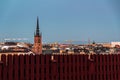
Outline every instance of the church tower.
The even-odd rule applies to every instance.
[[[33,52],[36,54],[42,54],[42,35],[39,30],[39,18],[37,16],[37,20],[36,31],[34,34],[34,41]]]

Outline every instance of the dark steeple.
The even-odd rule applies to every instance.
[[[36,35],[34,36],[40,36],[39,29],[39,18],[37,16],[37,22],[36,31]]]
[[[43,34],[40,33],[39,26],[39,18],[37,16],[37,20],[36,29],[34,35],[34,41],[33,52],[36,54],[42,54],[42,36],[41,35]]]

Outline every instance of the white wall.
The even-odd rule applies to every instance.
[[[115,47],[115,45],[119,45],[120,47],[120,42],[111,42],[111,47]]]

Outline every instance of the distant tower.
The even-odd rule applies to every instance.
[[[37,21],[36,32],[34,34],[34,41],[33,52],[36,54],[42,54],[42,35],[39,30],[39,18],[37,16]]]

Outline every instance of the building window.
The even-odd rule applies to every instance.
[[[75,71],[77,74],[77,66],[75,66]]]
[[[44,56],[44,64],[46,64],[46,56]]]
[[[98,65],[98,71],[100,71],[100,65]]]
[[[114,63],[114,55],[112,58],[112,62]]]
[[[73,76],[71,76],[71,80],[73,80]]]
[[[75,63],[77,63],[77,56],[75,56]]]
[[[85,80],[85,74],[83,77],[83,80]],[[92,80],[93,80],[93,79],[92,78]]]
[[[46,80],[46,77],[44,77],[44,80]]]
[[[85,71],[85,66],[81,67],[83,68],[83,71]]]
[[[100,56],[98,56],[98,63],[100,63]]]
[[[58,63],[60,63],[60,56],[58,56]]]
[[[63,80],[65,80],[65,76],[63,76]]]
[[[39,64],[41,64],[41,55],[39,59]]]
[[[112,65],[112,69],[114,72],[114,65]]]
[[[52,78],[53,77],[49,76],[49,79],[52,80]]]
[[[118,72],[116,75],[117,80],[118,80]]]
[[[87,66],[87,71],[89,71],[89,66]],[[95,71],[97,71],[96,68],[95,66]]]
[[[104,80],[104,74],[102,74],[102,80]]]
[[[36,74],[36,68],[34,68],[34,74]]]
[[[106,69],[106,71],[108,71],[108,67],[109,66],[105,65]]]
[[[93,75],[91,75],[91,80],[93,80]],[[84,80],[85,80],[85,79],[84,78]],[[104,79],[103,78],[103,80],[104,80]]]
[[[69,73],[69,66],[67,69],[67,73]]]
[[[13,64],[15,64],[15,57],[13,57]]]
[[[79,65],[79,72],[81,72],[81,67]]]
[[[113,74],[113,79],[115,79],[115,74]]]
[[[54,80],[56,80],[56,76],[54,76]]]
[[[102,65],[102,71],[104,71],[104,65]]]
[[[26,57],[24,60],[24,64],[26,64]]]
[[[31,74],[31,69],[29,69],[29,73]]]
[[[46,74],[46,68],[44,68],[44,74]]]
[[[106,80],[108,80],[108,75],[106,73]]]
[[[34,64],[36,64],[36,55],[34,58]]]
[[[85,61],[85,56],[83,56],[83,64]]]
[[[118,65],[116,65],[116,71],[118,71]]]
[[[26,70],[24,68],[24,77],[26,77]]]
[[[41,69],[40,67],[39,72],[41,75]]]
[[[67,54],[67,63],[69,63],[69,56]]]
[[[111,65],[109,65],[109,71],[111,71]]]
[[[64,62],[64,55],[63,57],[63,64]]]
[[[73,67],[71,67],[71,71],[73,74]]]
[[[96,80],[97,80],[97,76],[96,73],[94,77],[95,79]]]
[[[79,76],[79,80],[82,80],[81,76]]]
[[[63,74],[65,71],[64,66],[63,68]]]
[[[15,76],[15,71],[13,71],[13,79]]]
[[[51,68],[49,68],[49,72],[51,75]]]
[[[29,58],[29,64],[31,64],[31,58]]]
[[[58,73],[60,73],[60,65],[58,68]],[[50,69],[49,68],[49,70],[50,70]]]
[[[67,80],[69,80],[69,76],[67,76]],[[77,80],[77,79],[76,78],[76,80]]]

